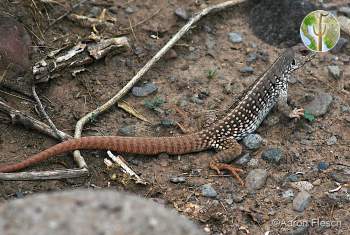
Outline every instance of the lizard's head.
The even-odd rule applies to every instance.
[[[304,66],[304,64],[305,64],[310,61],[315,57],[316,53],[305,49],[294,49],[296,50],[290,49],[292,51],[293,55],[291,59],[290,60],[290,72],[292,72]]]

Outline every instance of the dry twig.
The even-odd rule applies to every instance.
[[[118,102],[141,78],[171,47],[191,28],[191,26],[197,22],[203,17],[212,12],[215,12],[226,9],[233,6],[246,1],[247,0],[231,0],[233,1],[228,1],[215,5],[209,7],[204,9],[193,17],[167,42],[165,46],[154,55],[134,77],[113,97],[104,104],[99,107],[86,115],[79,120],[76,125],[74,138],[80,138],[82,131],[84,125],[91,120],[95,118],[102,113],[108,110]],[[81,155],[79,150],[74,151],[74,152],[74,159],[77,163],[80,169],[81,168],[87,167],[86,163],[84,159]]]
[[[35,99],[39,107],[39,109],[41,113],[45,118],[49,124],[49,125],[54,133],[56,134],[56,138],[57,138],[62,141],[63,139],[64,141],[64,136],[60,135],[60,133],[59,131],[46,112],[41,102],[41,101],[36,92],[35,85],[34,83],[32,87],[32,92]]]
[[[50,171],[34,172],[30,172],[8,173],[0,173],[0,180],[7,181],[24,181],[45,180],[55,180],[59,179],[76,178],[88,175],[89,171],[85,168],[81,169],[74,169],[60,170]]]
[[[56,133],[47,125],[45,123],[41,122],[30,116],[25,114],[20,111],[13,108],[5,103],[1,101],[0,102],[0,111],[9,115],[13,124],[19,124],[24,126],[30,129],[33,129],[38,131],[53,138],[57,139]],[[73,137],[69,135],[62,131],[58,131],[59,135],[66,139],[72,138]]]

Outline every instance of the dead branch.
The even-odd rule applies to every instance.
[[[74,138],[80,138],[82,131],[84,125],[92,119],[94,119],[99,115],[104,112],[108,110],[118,102],[141,78],[171,47],[190,29],[192,25],[199,21],[200,19],[210,13],[219,11],[224,10],[237,4],[245,2],[247,0],[231,0],[233,1],[228,1],[215,5],[209,7],[204,9],[193,17],[167,42],[163,48],[154,55],[134,77],[113,97],[104,104],[99,107],[86,115],[79,120],[76,125]],[[74,159],[80,168],[88,167],[84,159],[81,155],[79,149],[74,152]]]
[[[60,170],[50,171],[34,172],[30,172],[8,173],[0,173],[0,180],[7,181],[24,181],[45,180],[54,180],[72,178],[76,178],[88,175],[88,173],[89,173],[87,169],[83,168],[84,169],[74,169]]]
[[[64,140],[63,136],[60,135],[59,131],[46,112],[43,106],[41,101],[36,92],[35,85],[34,83],[32,86],[32,92],[35,99],[39,107],[39,109],[41,113],[45,118],[49,124],[50,127],[55,134],[57,138],[61,140],[61,141]]]
[[[1,101],[0,102],[0,111],[9,115],[13,124],[19,124],[31,129],[37,130],[39,132],[59,140],[55,133],[49,126],[42,122],[37,120],[34,118],[21,112],[21,111],[15,109],[5,103]],[[73,137],[69,135],[62,131],[58,131],[59,135],[66,139],[72,138]]]

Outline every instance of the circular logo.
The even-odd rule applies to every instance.
[[[340,27],[338,22],[334,15],[327,11],[322,10],[318,10],[310,13],[304,18],[300,27],[300,35],[303,42],[306,47],[311,50],[317,52],[326,52],[330,50],[335,46],[339,39],[340,35]]]

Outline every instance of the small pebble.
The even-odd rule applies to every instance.
[[[337,10],[341,13],[342,13],[347,16],[350,17],[350,7],[344,6],[342,7],[341,7]]]
[[[161,125],[165,127],[172,127],[177,125],[176,121],[169,119],[165,119],[161,120]]]
[[[118,132],[120,135],[127,136],[135,136],[135,125],[127,125],[129,126],[124,126],[120,128],[119,128]]]
[[[326,142],[328,146],[335,145],[337,142],[337,137],[336,136],[332,136],[328,139],[327,140]]]
[[[174,49],[170,49],[164,56],[164,59],[167,60],[172,60],[177,58],[177,54],[175,50]]]
[[[246,66],[242,68],[239,70],[241,73],[248,73],[252,74],[254,72],[254,68],[250,66]]]
[[[309,204],[311,199],[311,195],[307,192],[306,191],[302,191],[297,194],[293,201],[293,209],[298,212],[303,212]]]
[[[183,20],[187,20],[189,19],[189,15],[187,11],[185,9],[181,8],[177,8],[175,11],[175,15],[182,19]]]
[[[346,184],[350,183],[350,172],[333,172],[331,175],[331,176],[336,182]]]
[[[287,176],[287,180],[291,182],[295,182],[299,181],[299,175],[295,174],[291,174]]]
[[[172,76],[168,78],[171,83],[173,83],[177,81],[177,78],[174,76]]]
[[[291,183],[291,186],[294,188],[299,190],[300,191],[308,191],[308,192],[313,189],[313,185],[310,182],[306,181],[297,181],[299,182],[295,182]]]
[[[259,163],[257,159],[254,158],[250,160],[247,165],[251,167],[255,167],[258,166]]]
[[[204,101],[198,97],[197,93],[196,95],[195,95],[190,98],[191,102],[195,103],[196,104],[204,104]]]
[[[316,117],[322,116],[328,112],[330,106],[333,101],[333,98],[331,94],[327,93],[321,93],[315,97],[310,103],[305,106],[305,111],[311,114]]]
[[[341,107],[341,112],[346,113],[350,113],[350,106],[344,105],[342,106]]]
[[[283,192],[282,193],[282,197],[288,199],[292,199],[294,197],[294,193],[292,189],[289,189]]]
[[[281,159],[285,158],[284,157],[284,155],[282,149],[278,148],[270,148],[266,150],[262,153],[262,159],[270,163],[274,163],[276,164],[280,163]]]
[[[135,12],[133,8],[131,7],[127,7],[125,10],[125,11],[127,14],[131,14]]]
[[[245,193],[233,193],[232,195],[232,199],[235,203],[239,203],[243,202],[244,199],[246,195]]]
[[[253,63],[257,60],[257,53],[255,52],[250,52],[247,56],[246,61],[248,64]]]
[[[316,180],[312,183],[314,187],[315,186],[319,186],[321,183],[321,179],[318,179]]]
[[[158,88],[155,84],[151,83],[148,83],[141,87],[133,87],[132,90],[132,94],[137,97],[144,97],[149,95],[157,91],[158,89]]]
[[[247,136],[243,138],[243,143],[247,148],[251,150],[254,150],[259,149],[263,142],[263,138],[258,134],[248,134]]]
[[[265,185],[266,181],[268,175],[266,170],[262,169],[254,169],[249,172],[246,178],[246,180],[245,184],[248,190],[251,190],[249,191],[260,189]]]
[[[202,195],[205,197],[209,197],[213,198],[217,197],[217,193],[214,188],[213,188],[211,184],[204,184],[206,185],[202,185],[201,188]]]
[[[328,169],[329,165],[329,163],[325,162],[319,162],[317,165],[317,167],[319,171],[323,171],[327,169]]]
[[[335,65],[331,65],[327,67],[328,69],[328,71],[332,78],[333,78],[337,80],[339,80],[341,76],[341,72],[339,66]]]
[[[24,198],[24,194],[22,192],[18,191],[16,192],[15,193],[15,197],[19,199],[22,198]]]
[[[230,41],[235,44],[237,43],[241,43],[243,40],[242,35],[240,33],[236,32],[230,32],[228,35]]]
[[[175,183],[185,183],[186,182],[186,178],[182,176],[175,176],[170,178],[170,182]]]
[[[251,157],[249,153],[247,153],[237,159],[235,160],[235,164],[239,165],[243,166],[241,165],[246,165],[251,159]]]

